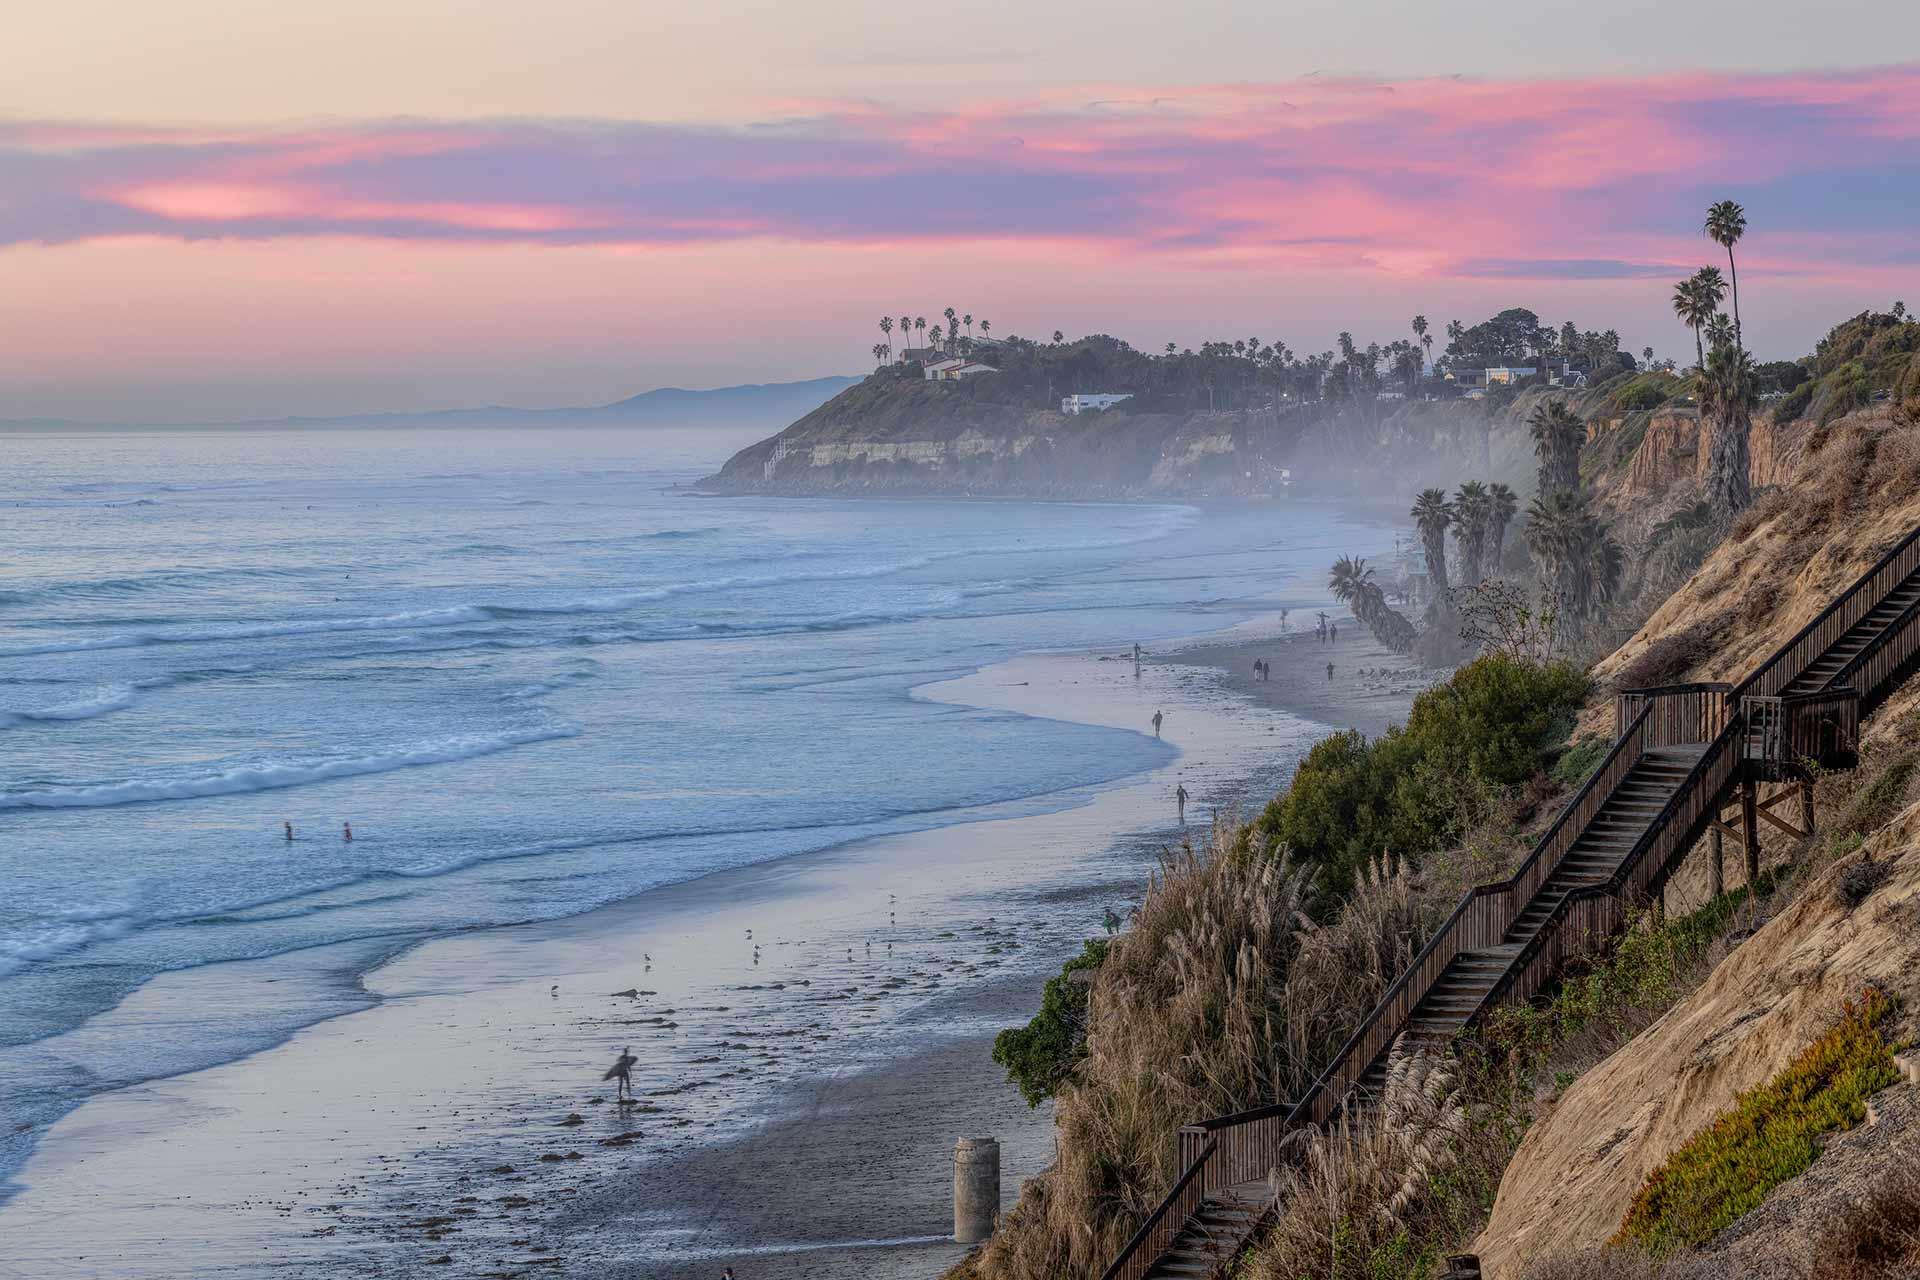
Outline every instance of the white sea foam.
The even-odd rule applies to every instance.
[[[332,779],[381,773],[478,757],[533,743],[577,736],[580,730],[569,726],[549,726],[482,735],[470,735],[414,744],[385,754],[363,757],[250,765],[218,773],[173,779],[139,779],[89,786],[47,788],[0,794],[0,810],[32,808],[90,808],[288,788]]]

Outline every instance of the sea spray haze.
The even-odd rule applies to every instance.
[[[566,915],[705,873],[882,833],[952,823],[987,805],[1062,803],[1059,794],[1164,763],[1172,748],[1134,733],[950,707],[911,697],[913,686],[1032,648],[1131,644],[1223,626],[1275,603],[1314,601],[1329,550],[1379,549],[1388,533],[1307,503],[1199,518],[1187,507],[810,501],[700,497],[680,489],[744,442],[720,433],[567,430],[536,433],[391,431],[42,433],[10,439],[0,504],[0,1017],[0,1170],[12,1175],[46,1125],[90,1092],[237,1057],[365,1000],[358,973],[437,931]]]

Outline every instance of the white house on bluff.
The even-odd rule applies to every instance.
[[[1062,398],[1061,413],[1075,415],[1087,411],[1100,411],[1132,398],[1131,394],[1117,394],[1098,393],[1094,394],[1077,394]]]
[[[997,368],[979,362],[961,358],[944,358],[923,366],[924,378],[929,381],[960,380],[980,374],[999,372]]]

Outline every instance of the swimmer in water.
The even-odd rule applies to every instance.
[[[343,822],[343,840],[346,842],[352,842],[354,838],[350,822]]]

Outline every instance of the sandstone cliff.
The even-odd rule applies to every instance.
[[[1512,1280],[1539,1256],[1601,1246],[1612,1236],[1646,1175],[1746,1090],[1775,1075],[1832,1021],[1844,999],[1872,981],[1902,1000],[1904,1036],[1920,1028],[1920,798],[1912,762],[1920,752],[1920,680],[1910,680],[1865,726],[1860,772],[1820,782],[1819,824],[1843,834],[1853,822],[1867,839],[1801,885],[1778,915],[1731,950],[1698,988],[1632,1041],[1582,1075],[1539,1115],[1506,1170],[1491,1218],[1476,1244],[1489,1277]],[[1700,679],[1738,680],[1786,641],[1920,519],[1920,429],[1901,426],[1883,412],[1862,411],[1818,429],[1766,430],[1754,457],[1778,485],[1739,521],[1733,533],[1624,646],[1594,668],[1603,686]],[[1920,1107],[1920,1089],[1909,1083],[1874,1104],[1885,1121],[1832,1144],[1838,1155],[1782,1187],[1716,1246],[1801,1266],[1793,1254],[1810,1237],[1791,1209],[1827,1203],[1851,1174],[1871,1167]],[[1801,841],[1767,830],[1762,865],[1783,867],[1834,853],[1831,840]],[[1680,911],[1706,898],[1707,854],[1703,845],[1675,878],[1669,905]],[[1837,884],[1867,857],[1884,867],[1885,879],[1856,903]],[[1590,711],[1586,729],[1611,734],[1611,714],[1602,697]],[[1740,884],[1739,858],[1730,856],[1728,882]],[[1908,1080],[1920,1083],[1920,1062],[1907,1058]],[[1877,789],[1886,792],[1863,810],[1858,798]]]
[[[1909,1017],[1901,1032],[1912,1033],[1911,1011],[1920,1005],[1920,805],[1914,805],[1872,839],[1864,849],[1810,882],[1791,906],[1732,952],[1697,990],[1631,1043],[1579,1078],[1525,1137],[1500,1186],[1492,1216],[1475,1247],[1491,1280],[1512,1280],[1532,1258],[1604,1245],[1616,1232],[1635,1192],[1650,1172],[1743,1092],[1773,1077],[1834,1019],[1843,1002],[1871,982],[1899,997]],[[1838,887],[1843,874],[1868,855],[1884,866],[1886,878],[1856,905]],[[1882,1099],[1880,1105],[1910,1107],[1920,1065],[1908,1057],[1904,1097]]]

